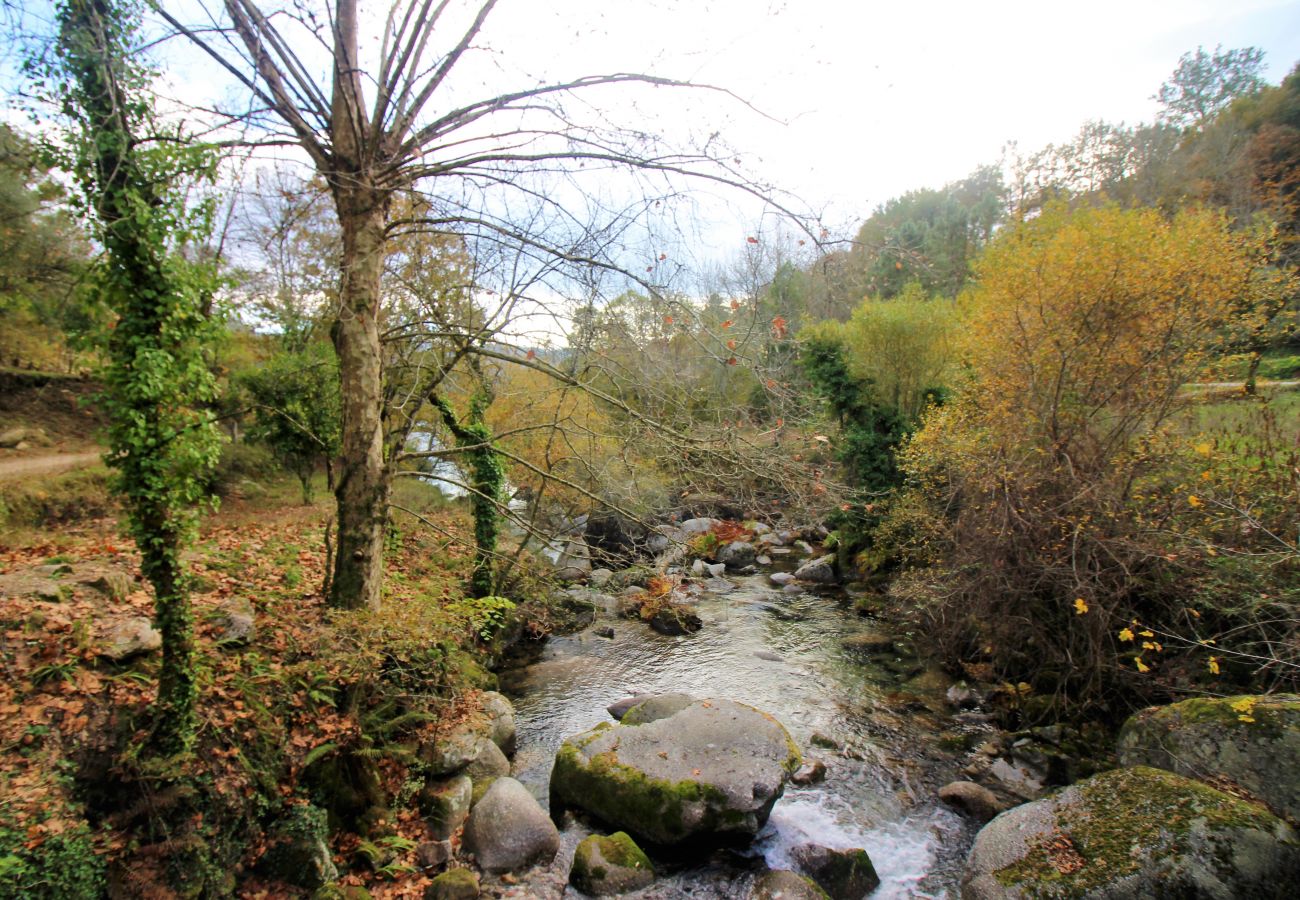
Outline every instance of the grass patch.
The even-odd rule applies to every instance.
[[[88,468],[32,480],[22,479],[0,482],[0,523],[12,528],[43,528],[80,522],[108,515],[116,509],[116,501],[109,488],[110,472],[103,464]]]

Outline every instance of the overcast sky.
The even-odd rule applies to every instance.
[[[1158,108],[1151,97],[1176,66],[1181,54],[1197,48],[1258,46],[1266,51],[1267,77],[1276,84],[1300,58],[1300,3],[1275,0],[1095,0],[1085,3],[922,0],[902,2],[720,0],[682,3],[605,0],[599,3],[504,0],[484,36],[499,45],[520,47],[512,63],[537,74],[646,69],[730,87],[785,124],[779,124],[718,104],[716,123],[733,144],[746,151],[760,173],[819,208],[827,206],[831,220],[861,219],[874,206],[911,188],[942,185],[1000,157],[1003,146],[1014,139],[1026,151],[1070,138],[1086,120],[1150,121]]]

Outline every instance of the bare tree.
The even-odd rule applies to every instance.
[[[314,9],[301,1],[270,11],[249,0],[223,0],[221,11],[207,10],[210,22],[186,23],[164,5],[157,6],[161,17],[220,64],[251,93],[256,107],[238,117],[246,127],[263,130],[258,143],[292,143],[302,148],[329,189],[338,215],[342,247],[337,307],[331,335],[339,356],[343,399],[343,437],[338,484],[338,549],[330,601],[335,606],[378,608],[382,575],[383,534],[396,455],[385,444],[385,392],[381,341],[382,289],[387,244],[394,228],[419,228],[458,236],[468,243],[509,245],[530,258],[548,258],[568,266],[626,268],[601,240],[601,228],[574,227],[583,213],[604,213],[615,224],[634,212],[636,205],[587,203],[599,193],[583,188],[594,172],[655,176],[665,194],[676,179],[687,177],[764,193],[737,172],[730,153],[713,138],[693,152],[667,149],[651,134],[575,116],[569,108],[587,109],[585,99],[605,87],[699,88],[687,82],[634,73],[600,74],[464,100],[464,84],[452,89],[454,73],[473,55],[497,0],[466,4],[443,0],[396,0],[385,10],[375,63],[368,71],[362,60],[362,20],[357,0],[336,0]],[[428,204],[419,214],[395,220],[394,199],[417,188]],[[330,72],[327,80],[312,74],[323,62]]]

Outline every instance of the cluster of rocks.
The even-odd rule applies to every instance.
[[[1120,733],[1117,754],[1120,768],[1085,778],[1047,796],[998,813],[998,800],[978,785],[963,782],[944,788],[943,798],[981,820],[992,818],[977,835],[964,872],[962,896],[970,900],[1034,897],[1130,897],[1165,896],[1290,898],[1300,880],[1300,836],[1292,825],[1300,819],[1300,696],[1279,695],[1268,697],[1203,698],[1147,710],[1132,717]]]

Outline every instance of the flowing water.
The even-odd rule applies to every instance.
[[[610,719],[605,706],[633,694],[671,692],[739,700],[768,712],[784,723],[809,758],[820,758],[829,766],[826,781],[808,788],[789,786],[757,840],[746,850],[720,850],[702,861],[657,864],[662,878],[636,898],[744,898],[755,874],[765,867],[793,868],[788,853],[799,844],[813,842],[835,848],[864,847],[883,881],[872,898],[956,897],[961,864],[975,832],[934,797],[939,786],[959,777],[960,758],[942,748],[941,733],[951,745],[958,727],[943,705],[941,678],[908,662],[888,659],[879,665],[841,647],[843,638],[865,627],[842,594],[783,591],[762,575],[731,579],[734,591],[700,591],[696,608],[705,625],[697,634],[677,637],[660,636],[641,623],[601,616],[595,626],[613,625],[613,639],[596,636],[592,630],[549,640],[534,661],[502,674],[503,689],[515,703],[519,742],[514,774],[546,805],[551,764],[560,741]],[[580,897],[564,884],[574,847],[594,826],[565,814],[562,851],[551,866],[524,874],[520,883],[489,882],[486,886],[499,897]],[[822,749],[812,744],[814,731],[833,739],[841,749]]]

